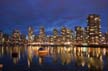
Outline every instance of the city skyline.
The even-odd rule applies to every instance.
[[[93,15],[97,15],[98,16],[97,19],[99,16],[99,21],[100,25],[99,28],[100,26],[100,31],[103,33],[107,33],[108,31],[104,32],[102,30],[103,26],[102,28],[102,23],[101,22],[102,20],[100,15],[98,14],[88,14],[88,17],[87,16],[86,19],[86,25],[84,26],[77,25],[75,26],[71,26],[74,28],[71,28],[67,26],[63,25],[59,27],[59,30],[57,27],[53,27],[51,31],[50,29],[50,34],[48,34],[48,32],[45,26],[42,26],[38,27],[38,29],[35,29],[34,26],[31,25],[26,28],[22,28],[26,30],[26,34],[21,31],[20,29],[16,28],[15,28],[12,30],[10,30],[10,33],[6,33],[7,34],[12,34],[14,32],[12,31],[18,30],[21,34],[28,35],[28,28],[30,28],[31,27],[33,31],[34,36],[35,35],[39,35],[40,29],[43,28],[44,28],[45,31],[44,31],[46,35],[53,35],[53,31],[55,28],[58,32],[58,35],[61,35],[61,33],[60,33],[62,28],[64,27],[73,31],[74,33],[76,31],[76,27],[78,27],[78,26],[83,28],[81,29],[85,29],[85,32],[88,25],[88,19],[89,16]],[[37,34],[35,31],[36,30],[39,32]],[[0,30],[0,31],[5,33],[3,30]],[[92,25],[92,27],[93,27],[93,26]]]
[[[75,27],[77,26],[86,27],[87,25],[87,18],[85,19],[86,23],[85,21],[86,24],[82,24],[85,26],[80,25],[81,23],[78,25],[73,25],[75,26],[71,25],[72,26],[65,25],[57,26],[57,25],[52,27],[51,29],[49,25],[49,27],[45,27],[44,25],[41,25],[36,28],[35,29],[35,24],[34,26],[31,24],[30,24],[24,28],[16,27],[13,26],[13,28],[11,27],[8,28],[8,30],[4,29],[3,30],[1,26],[0,31],[1,31],[7,34],[11,34],[14,29],[15,31],[15,29],[20,31],[22,33],[26,35],[29,33],[27,33],[28,31],[27,32],[28,27],[31,27],[29,26],[33,27],[34,31],[35,32],[33,33],[38,35],[39,33],[39,29],[42,27],[44,27],[46,31],[45,31],[47,35],[52,35],[53,33],[52,34],[53,29],[61,30],[62,27],[65,27],[70,29],[74,31],[75,31]],[[103,25],[102,21],[103,23],[102,18],[100,22],[101,24],[101,29],[100,30],[104,33],[108,32],[108,24],[105,25],[107,26],[103,26]],[[59,35],[60,33],[60,31],[59,31]],[[4,26],[7,27],[9,26]],[[74,24],[74,23],[73,22],[73,24]],[[37,24],[36,23],[36,25],[37,25]],[[105,28],[104,29],[104,27],[105,27]],[[9,28],[10,28],[10,29],[9,30]],[[50,29],[49,30],[49,28],[50,28]]]
[[[18,28],[14,28],[11,30],[8,31],[10,32],[7,32],[3,30],[0,29],[1,32],[11,35],[13,32],[13,31],[17,30],[22,34],[26,35],[27,37],[28,33],[28,28],[30,27],[32,27],[33,31],[34,36],[35,35],[39,35],[40,29],[42,27],[45,29],[45,34],[48,35],[53,35],[53,31],[54,29],[58,30],[58,35],[61,35],[61,32],[60,34],[62,27],[63,27],[67,28],[73,31],[75,31],[75,27],[77,27],[78,26],[83,28],[83,29],[87,27],[88,22],[87,21],[88,19],[86,17],[86,25],[84,26],[79,25],[73,26],[72,27],[74,28],[70,28],[70,26],[63,25],[58,28],[59,27],[55,27],[51,28],[50,33],[45,26],[39,26],[37,29],[33,28],[35,27],[31,25],[27,26],[27,28],[24,28],[22,29],[27,31],[25,32],[21,32],[23,31]],[[108,30],[106,31],[102,31],[103,27],[102,26],[102,21],[101,16],[97,14],[94,14],[94,15],[96,15],[100,16],[100,28],[101,26],[100,31],[103,33],[107,33],[108,31]],[[87,15],[93,15],[92,13]],[[107,28],[105,29],[108,29],[108,27],[106,25]],[[34,31],[37,30],[37,32]]]
[[[46,31],[45,27],[40,27],[39,32],[38,34],[34,33],[34,28],[31,26],[29,26],[27,30],[28,30],[28,35],[23,34],[20,32],[21,31],[16,29],[12,31],[11,35],[5,34],[2,32],[0,32],[1,45],[2,44],[17,44],[21,45],[19,44],[35,45],[44,45],[42,44],[49,45],[81,45],[79,44],[83,45],[81,44],[87,45],[91,44],[98,45],[108,44],[108,32],[104,33],[101,30],[102,26],[101,28],[101,19],[100,15],[94,14],[89,14],[87,18],[87,25],[86,27],[76,26],[73,28],[76,30],[72,31],[74,30],[67,28],[69,27],[61,26],[63,27],[59,30],[58,31],[55,27],[52,32],[53,35],[48,35],[46,32]]]

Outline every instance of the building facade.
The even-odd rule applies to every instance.
[[[99,44],[100,42],[101,33],[100,28],[101,30],[100,21],[100,16],[95,14],[90,14],[87,19],[88,23],[87,25],[87,29],[88,33],[87,32],[88,38],[88,44]]]

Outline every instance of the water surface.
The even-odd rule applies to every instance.
[[[106,71],[108,70],[107,65],[108,67],[108,48],[101,48],[97,47],[99,48],[87,47],[68,47],[64,46],[49,47],[51,46],[44,47],[46,52],[41,54],[40,54],[38,50],[41,47],[39,46],[32,46],[26,47],[28,46],[24,46],[4,47],[0,46],[0,64],[4,65],[3,66],[2,70],[5,71],[41,71],[43,70],[50,71],[48,70],[53,71],[83,71],[81,70],[86,71]],[[48,50],[48,54],[47,52]]]

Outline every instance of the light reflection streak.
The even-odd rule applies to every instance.
[[[48,54],[43,56],[41,56],[39,55],[39,51],[38,51],[40,47],[41,46],[35,46],[25,47],[21,47],[18,46],[14,47],[9,47],[11,48],[7,47],[1,47],[0,50],[0,56],[1,54],[0,58],[7,54],[8,56],[9,54],[12,58],[14,63],[16,64],[20,61],[18,60],[21,60],[21,56],[19,56],[25,53],[25,50],[27,50],[27,60],[28,66],[29,68],[32,62],[33,64],[33,59],[34,57],[38,57],[39,59],[38,61],[40,65],[44,62],[44,58],[47,57],[51,57],[53,59],[53,63],[57,63],[60,58],[61,63],[64,65],[69,64],[73,61],[75,60],[78,66],[80,66],[81,64],[82,67],[86,65],[88,66],[88,68],[94,67],[97,68],[101,68],[102,70],[103,66],[103,56],[107,56],[105,55],[108,54],[108,49],[106,48],[90,48],[74,47],[60,47],[62,46],[58,47],[45,47],[45,48],[48,52]],[[19,55],[15,57],[12,57],[12,53],[16,53]],[[22,49],[23,48],[25,49]]]

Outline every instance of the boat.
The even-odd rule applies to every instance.
[[[48,54],[48,50],[42,47],[38,49],[38,52],[39,56],[46,56]]]
[[[0,64],[0,69],[4,68],[3,67],[3,64]]]

